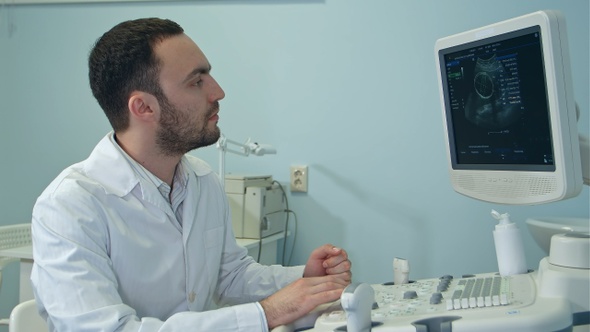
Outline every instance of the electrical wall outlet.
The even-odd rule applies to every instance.
[[[291,192],[308,192],[308,166],[291,166],[290,171],[290,188]]]

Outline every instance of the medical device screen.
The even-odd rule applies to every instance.
[[[553,159],[551,130],[544,69],[540,30],[539,26],[535,26],[446,49],[440,57],[441,67],[446,69],[446,75],[442,75],[445,100],[447,104],[446,111],[452,165],[454,169],[553,171],[555,167]]]

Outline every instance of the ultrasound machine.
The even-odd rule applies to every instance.
[[[577,196],[588,180],[588,139],[577,134],[577,109],[574,101],[565,20],[561,13],[548,9],[437,40],[435,44],[435,53],[446,138],[450,178],[454,189],[461,194],[483,201],[501,204],[527,205],[553,202]],[[398,282],[394,276],[394,284],[372,284],[354,283],[347,287],[338,301],[321,306],[305,317],[288,326],[280,326],[274,331],[431,332],[513,331],[590,331],[590,236],[588,232],[588,220],[584,219],[582,231],[566,227],[549,238],[548,256],[542,259],[537,270],[511,275],[502,275],[496,272],[460,276],[444,276],[414,281]],[[402,261],[397,270],[404,272]]]

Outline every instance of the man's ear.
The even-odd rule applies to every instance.
[[[145,92],[139,91],[133,91],[130,96],[128,102],[128,107],[131,116],[141,121],[150,121],[156,119],[158,115],[159,109],[159,104],[156,97],[153,95]]]

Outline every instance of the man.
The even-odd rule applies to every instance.
[[[263,331],[298,319],[320,304],[338,299],[351,278],[350,263],[344,250],[328,245],[315,249],[304,267],[262,266],[249,257],[245,249],[237,245],[233,236],[227,200],[216,174],[205,163],[185,152],[215,143],[221,134],[217,125],[220,99],[224,98],[224,92],[210,74],[211,66],[202,52],[177,24],[171,21],[153,18],[123,22],[104,34],[96,43],[89,57],[89,78],[93,93],[112,125],[113,131],[100,141],[88,159],[65,169],[44,191],[35,204],[32,225],[35,262],[31,277],[38,306],[52,331]]]

